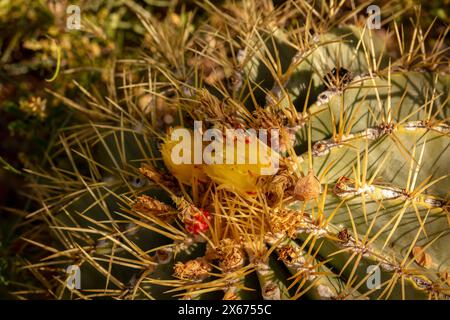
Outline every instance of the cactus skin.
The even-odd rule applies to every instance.
[[[96,120],[71,135],[63,136],[61,142],[70,164],[51,173],[34,172],[46,180],[35,191],[38,199],[44,199],[45,207],[37,213],[52,226],[55,238],[48,260],[61,267],[76,263],[82,270],[82,289],[69,291],[64,285],[65,273],[58,274],[45,285],[54,297],[88,298],[107,297],[126,299],[300,299],[448,299],[450,295],[448,276],[450,265],[448,200],[449,180],[449,143],[448,108],[449,76],[440,71],[438,63],[428,71],[418,70],[384,53],[383,41],[375,31],[351,25],[338,28],[303,12],[307,2],[299,1],[301,7],[274,9],[271,1],[245,1],[236,5],[227,4],[230,13],[225,13],[208,3],[204,6],[210,15],[209,23],[190,33],[181,25],[172,25],[171,34],[179,31],[178,60],[163,51],[144,61],[153,74],[147,85],[155,78],[170,90],[159,90],[150,86],[152,98],[163,96],[166,110],[178,109],[176,123],[191,129],[193,120],[203,121],[204,128],[281,129],[280,170],[274,175],[258,175],[258,167],[202,165],[198,167],[173,164],[168,156],[170,148],[162,123],[155,124],[155,114],[144,114],[129,96],[123,105],[109,103],[105,121]],[[283,10],[295,12],[295,19],[315,27],[318,37],[286,28]],[[379,289],[367,286],[370,266],[379,267],[381,280]],[[350,73],[347,79],[328,79],[333,68],[339,76],[342,67]],[[159,31],[149,28],[149,37],[158,40]],[[28,267],[41,276],[38,262]],[[196,66],[182,65],[194,55]],[[146,17],[143,25],[153,26],[152,17]],[[336,12],[326,12],[332,21]],[[269,10],[270,15],[257,15]]]

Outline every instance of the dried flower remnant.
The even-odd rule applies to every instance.
[[[289,245],[285,245],[278,250],[279,260],[282,260],[289,265],[292,265],[300,261],[301,256],[301,252],[299,248]]]
[[[137,197],[136,201],[132,204],[132,209],[140,212],[144,214],[149,216],[156,217],[166,222],[169,222],[173,220],[175,210],[168,205],[147,195],[143,195],[138,197]]]
[[[174,276],[179,279],[184,280],[195,282],[201,281],[208,277],[211,270],[211,266],[205,258],[201,257],[193,260],[190,260],[186,262],[177,262],[174,267]]]
[[[225,272],[230,272],[244,266],[245,254],[241,246],[238,242],[230,238],[226,238],[221,240],[219,244],[216,248],[209,247],[207,251],[206,256],[210,259],[219,261],[219,267]]]
[[[206,232],[209,228],[209,224],[211,220],[211,216],[209,212],[203,209],[199,209],[194,205],[190,203],[183,198],[179,197],[173,197],[173,199],[176,204],[179,211],[179,218],[183,223],[188,233],[195,235]]]
[[[302,213],[297,212],[292,210],[284,210],[282,211],[278,211],[270,214],[269,221],[270,226],[273,234],[287,234],[289,237],[294,238],[296,234],[298,229],[304,224]]]

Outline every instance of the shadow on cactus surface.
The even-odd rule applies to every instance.
[[[439,19],[426,24],[427,9],[406,1],[379,1],[381,28],[368,29],[366,8],[374,2],[358,1],[189,1],[183,5],[175,1],[123,1],[112,8],[122,27],[127,26],[122,38],[98,25],[97,32],[104,33],[113,53],[128,36],[134,49],[97,57],[102,76],[93,80],[65,74],[61,87],[46,89],[45,94],[74,116],[57,130],[39,164],[29,164],[23,171],[28,182],[27,195],[33,209],[23,212],[23,224],[34,229],[19,236],[30,253],[22,255],[17,269],[28,274],[32,281],[7,285],[10,296],[22,299],[269,299],[450,299],[450,204],[448,198],[450,186],[449,65],[447,16],[437,9]],[[263,164],[175,163],[172,152],[176,146],[170,135],[181,127],[199,135],[213,128],[224,133],[232,129],[243,129],[222,137],[223,153],[216,150],[212,157],[240,151],[234,141],[244,141],[244,159],[259,153],[249,142],[252,138],[275,154],[279,166],[274,174],[263,174]],[[275,130],[279,135],[278,141],[262,142],[244,130]],[[77,286],[69,286],[68,266],[79,270]],[[93,27],[81,14],[82,27]],[[202,154],[206,154],[207,143],[199,143]],[[194,127],[194,121],[201,121],[201,128]],[[190,159],[194,150],[187,150]]]

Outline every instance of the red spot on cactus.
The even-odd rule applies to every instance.
[[[198,214],[188,221],[185,222],[185,227],[187,231],[188,232],[192,234],[196,235],[202,232],[205,232],[208,228],[208,223],[211,219],[211,217],[208,211],[201,209],[201,213]]]

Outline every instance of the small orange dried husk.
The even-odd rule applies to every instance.
[[[294,195],[295,199],[302,201],[308,201],[312,199],[316,199],[321,192],[321,185],[318,179],[314,174],[311,169],[306,176],[299,178],[295,186],[294,191]]]
[[[423,248],[417,246],[413,248],[412,252],[415,262],[421,266],[428,269],[432,264],[432,259],[430,255],[423,250]]]

